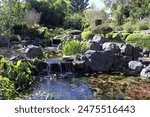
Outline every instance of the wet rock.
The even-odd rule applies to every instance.
[[[132,56],[133,52],[133,46],[129,44],[120,43],[122,44],[118,44],[118,45],[120,49],[122,54],[126,56]]]
[[[137,46],[133,46],[133,56],[132,54],[133,60],[138,60],[138,58],[143,56],[142,53],[143,49],[141,47]]]
[[[81,41],[82,40],[81,35],[73,35],[73,39]]]
[[[100,51],[100,52],[89,50],[84,54],[88,59],[89,63],[89,67],[91,71],[99,72],[100,71],[109,71],[109,70],[111,67],[114,61],[115,57],[115,55],[110,51]]]
[[[71,62],[75,59],[71,56],[63,56],[63,59],[62,60],[67,62]]]
[[[26,56],[30,58],[37,58],[35,57],[39,58],[43,57],[43,52],[42,51],[38,46],[30,45],[30,47],[29,45],[25,51]]]
[[[143,68],[140,75],[143,77],[150,78],[150,65],[145,68]]]
[[[87,47],[87,49],[92,50],[101,51],[102,49],[102,45],[98,44],[100,43],[94,42],[90,42]]]
[[[92,40],[91,41],[91,42],[95,42],[99,44],[102,44],[104,41],[104,37],[100,36],[94,36]]]
[[[37,59],[35,59],[34,63],[34,67],[35,66],[38,73],[38,75],[46,75],[47,73],[47,65],[48,67],[47,63]]]
[[[57,47],[46,47],[45,49],[45,53],[52,54],[57,54]]]
[[[56,38],[52,40],[53,45],[57,45],[58,46],[61,42],[62,44],[62,42],[60,38]]]
[[[0,47],[8,47],[10,43],[10,39],[8,37],[4,36],[0,36]]]
[[[103,44],[102,49],[106,51],[108,51],[109,50],[114,52],[115,53],[119,53],[120,51],[119,45],[118,47],[115,43],[109,42],[107,42]]]
[[[143,65],[141,62],[135,61],[130,61],[128,64],[129,69],[133,70],[135,73],[140,73],[141,69],[142,71]]]

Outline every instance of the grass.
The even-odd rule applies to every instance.
[[[62,47],[62,51],[64,55],[74,55],[78,53],[82,53],[86,51],[87,45],[87,41],[83,42],[81,42],[77,40],[72,40],[70,41],[69,41],[63,44]]]

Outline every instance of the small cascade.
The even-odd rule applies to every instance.
[[[51,76],[52,78],[53,74],[56,74],[57,76],[57,78],[68,78],[73,77],[73,73],[74,69],[73,71],[73,66],[72,62],[66,61],[61,61],[57,59],[50,59],[50,58],[46,60],[47,65],[48,64],[47,68],[47,72],[48,76]]]

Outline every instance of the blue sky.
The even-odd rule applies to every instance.
[[[90,5],[92,3],[94,3],[95,4],[97,8],[101,9],[105,6],[104,5],[102,1],[103,0],[89,0]]]

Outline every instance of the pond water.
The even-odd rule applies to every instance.
[[[25,99],[30,100],[53,100],[51,99],[60,100],[86,100],[93,99],[93,95],[86,80],[88,79],[86,78],[57,78],[53,78],[49,75],[50,76],[45,76],[41,77],[39,81],[37,82],[37,86],[32,89],[31,93],[25,96]]]

